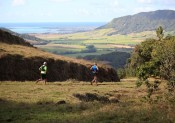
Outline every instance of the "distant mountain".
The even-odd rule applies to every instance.
[[[165,31],[175,31],[175,11],[171,10],[159,10],[155,11],[147,12],[142,12],[134,15],[130,15],[113,19],[113,20],[105,25],[98,28],[96,29],[103,29],[110,28],[114,28],[116,31],[109,34],[109,35],[118,34],[125,34],[141,32],[146,31],[150,31],[154,30],[160,26],[162,26]]]
[[[70,79],[75,79],[81,81],[91,81],[92,79],[90,68],[93,64],[93,63],[84,60],[80,60],[66,57],[52,54],[47,52],[45,52],[31,45],[23,39],[10,33],[0,29],[0,81],[7,81],[5,80],[14,81],[25,81],[27,80],[34,81],[40,78],[39,70],[38,69],[43,62],[46,61],[48,66],[48,74],[47,72],[48,81],[64,81]],[[116,70],[110,67],[100,64],[98,64],[99,68],[99,75],[98,80],[101,81],[120,81],[117,74]]]
[[[0,29],[10,33],[10,34],[23,38],[23,39],[28,41],[32,44],[35,45],[33,44],[37,45],[36,44],[40,45],[43,44],[47,44],[49,41],[43,39],[37,38],[37,37],[26,34],[20,34],[12,31],[6,28],[0,28]],[[29,41],[37,41],[34,43]]]

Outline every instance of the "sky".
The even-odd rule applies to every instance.
[[[141,12],[145,12],[159,10],[175,10],[175,0],[0,0],[0,23],[9,22],[15,22],[13,23],[20,22],[108,22],[112,20],[114,18],[116,18],[128,15],[132,15]]]

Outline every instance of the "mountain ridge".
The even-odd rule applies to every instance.
[[[116,30],[116,31],[109,34],[107,35],[121,34],[138,33],[138,32],[149,31],[155,30],[157,27],[161,26],[163,27],[165,31],[175,31],[175,11],[173,10],[158,10],[156,11],[146,12],[142,12],[137,14],[124,16],[123,17],[115,18],[110,22],[105,25],[98,28],[96,29],[103,29],[112,28]]]

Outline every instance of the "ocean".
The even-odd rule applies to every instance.
[[[18,33],[22,34],[33,33],[58,33],[62,34],[69,33],[80,32],[92,30],[96,28],[106,24],[105,22],[46,22],[43,22],[39,23],[0,23],[0,27],[6,28]]]

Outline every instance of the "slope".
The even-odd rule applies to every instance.
[[[92,78],[90,74],[90,70],[89,69],[92,64],[91,62],[80,60],[60,56],[45,52],[36,48],[31,45],[28,46],[28,43],[24,42],[24,40],[7,32],[1,30],[0,33],[0,76],[0,81],[7,80],[20,81],[31,80],[35,80],[39,78],[40,76],[38,68],[45,60],[48,64],[48,81],[64,81],[68,79],[74,79],[82,81],[90,81]],[[99,81],[120,81],[115,70],[109,67],[103,65],[99,65],[100,69],[99,74]]]
[[[19,37],[22,38],[28,42],[34,45],[39,44],[37,45],[43,44],[41,45],[46,44],[49,42],[49,41],[42,39],[36,37],[28,34],[20,34],[12,31],[6,28],[0,28],[0,30],[2,30],[10,33],[11,34]]]
[[[96,29],[101,29],[114,28],[116,31],[109,34],[109,35],[118,34],[126,34],[140,32],[147,31],[151,31],[156,29],[157,27],[162,26],[165,30],[166,31],[174,31],[175,25],[175,11],[173,10],[158,10],[156,11],[146,12],[142,12],[134,15],[130,15],[113,19],[113,20],[105,25],[98,28]]]

